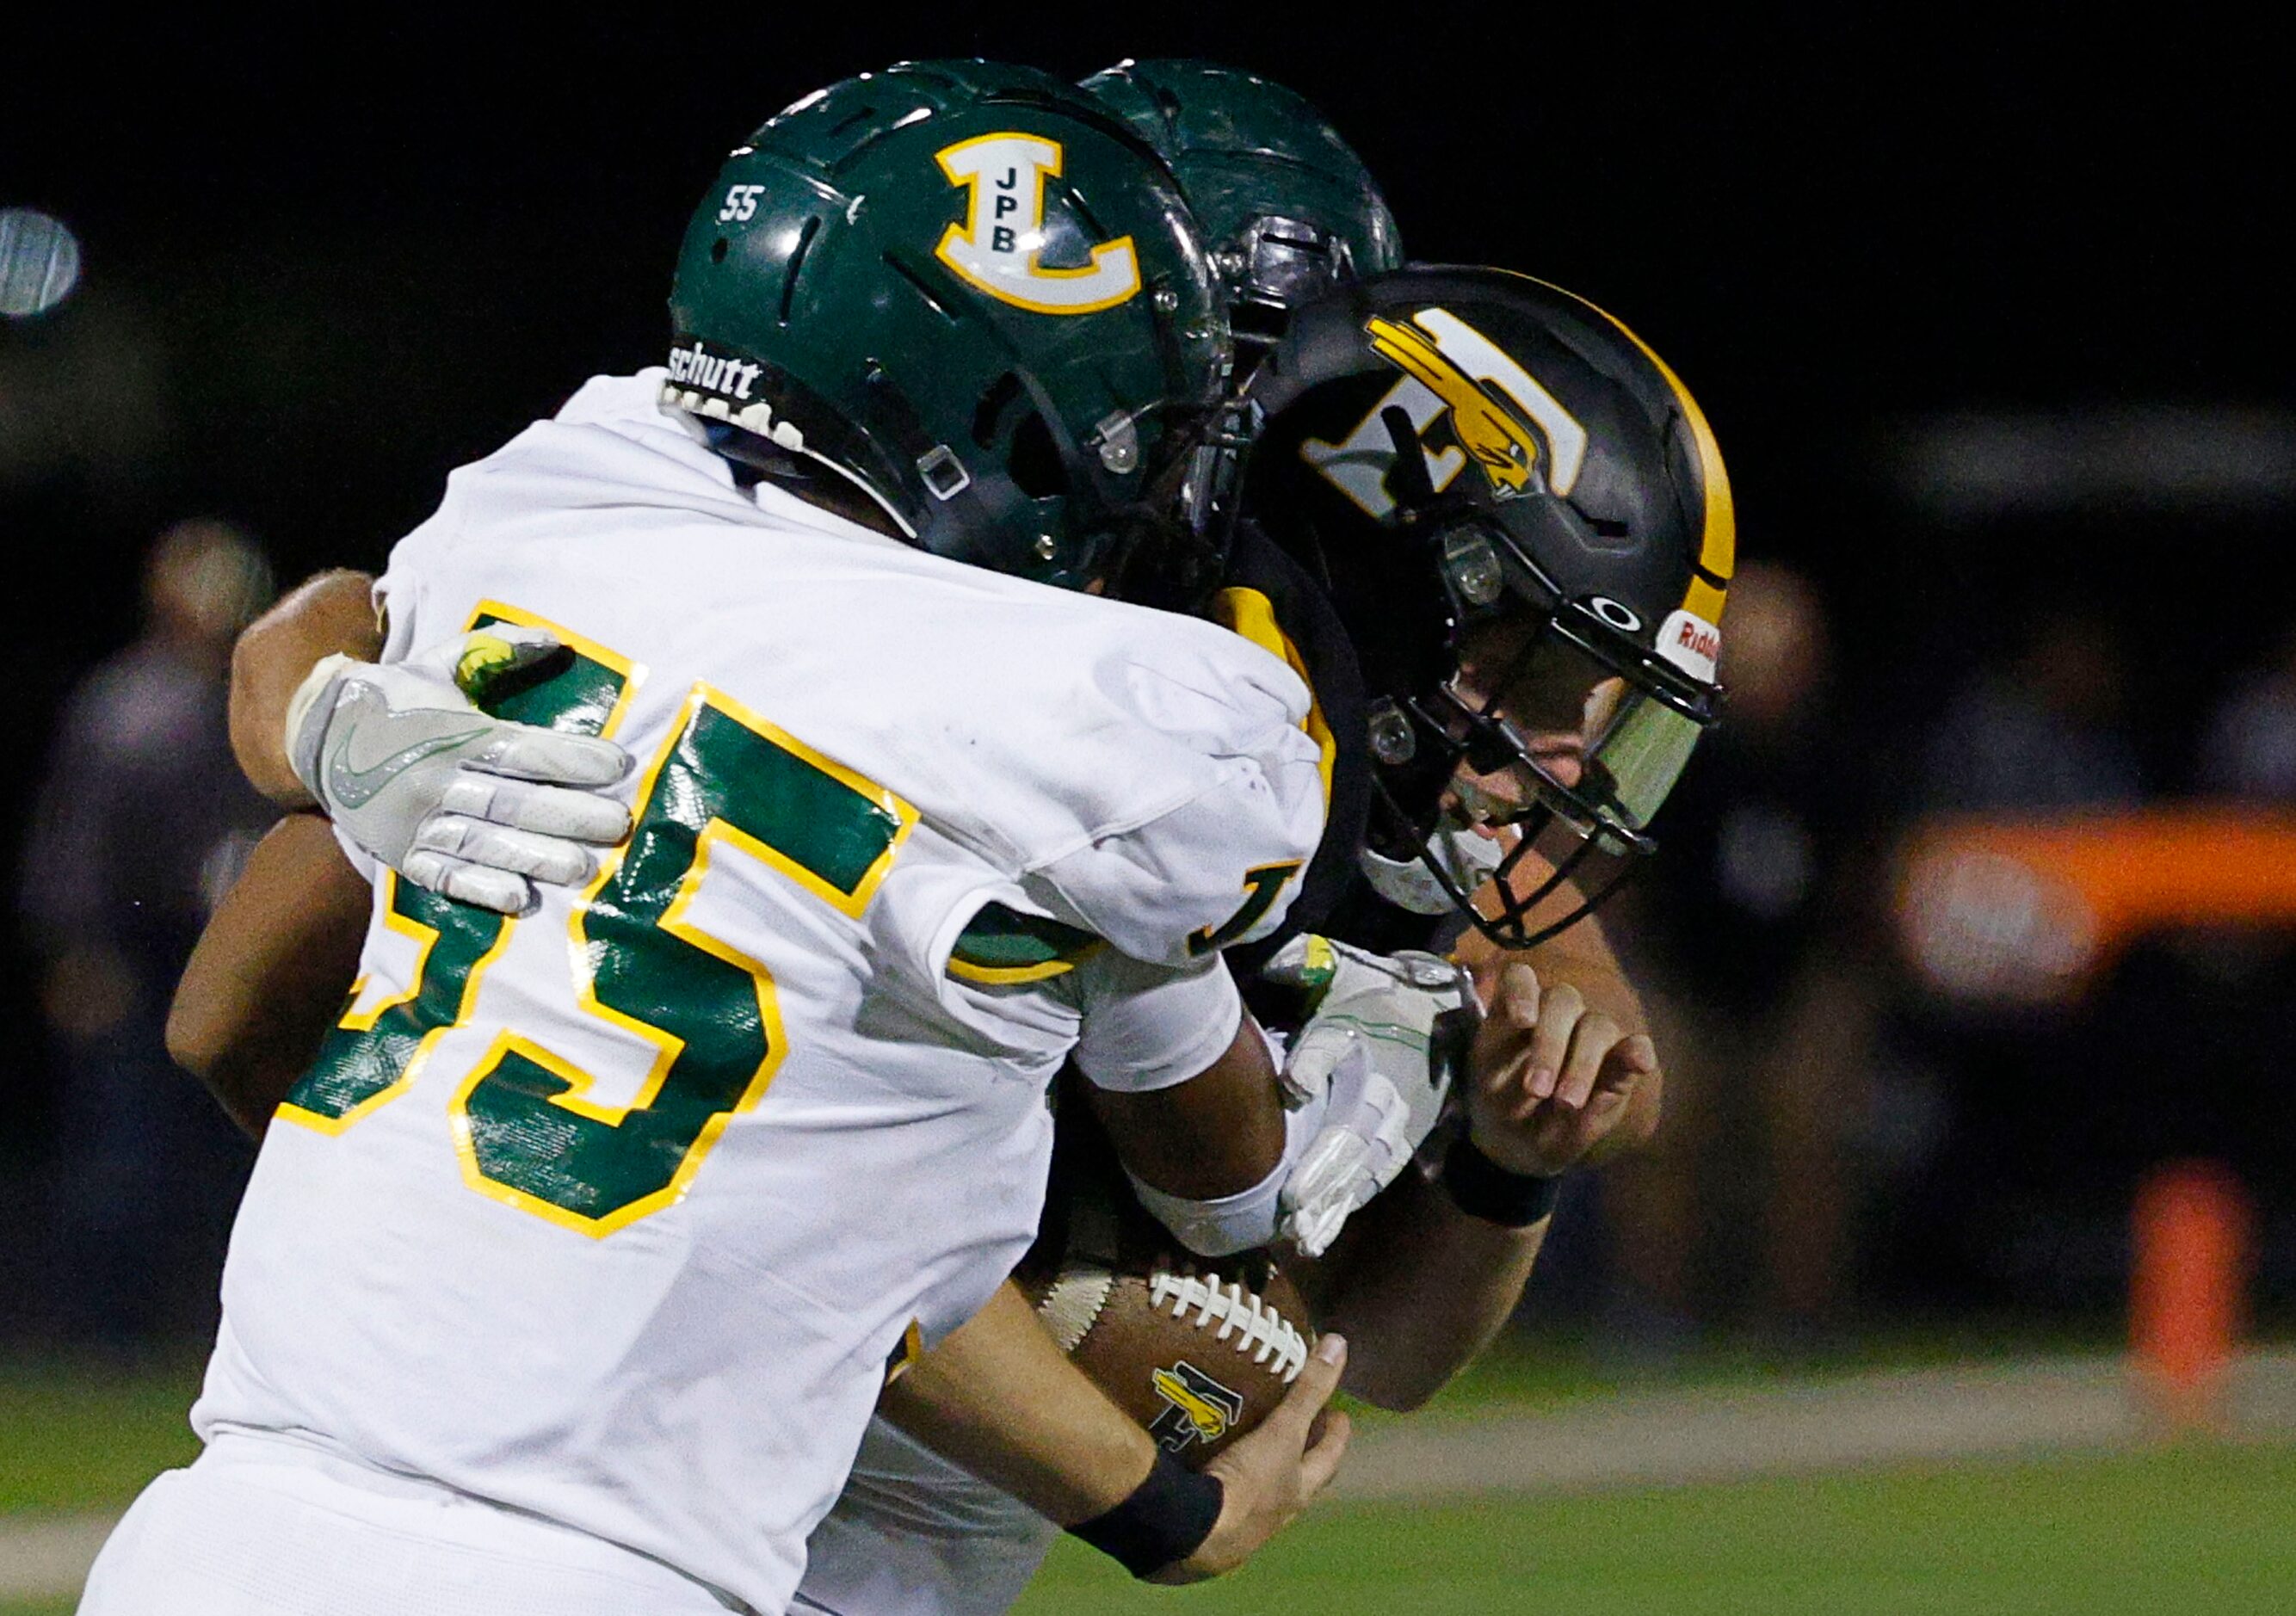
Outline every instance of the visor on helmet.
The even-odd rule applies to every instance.
[[[1596,610],[1572,604],[1546,619],[1489,623],[1464,634],[1459,672],[1424,706],[1446,738],[1458,750],[1460,796],[1486,823],[1510,823],[1541,800],[1587,836],[1602,835],[1629,847],[1639,841],[1680,776],[1703,729],[1713,721],[1715,690],[1676,676],[1603,622]]]
[[[1463,831],[1489,834],[1505,845],[1483,903],[1476,906],[1456,859],[1439,861],[1422,851],[1419,860],[1484,933],[1507,947],[1525,947],[1564,928],[1603,899],[1656,845],[1647,832],[1714,716],[1718,691],[1657,660],[1603,614],[1606,602],[1559,603],[1542,614],[1527,608],[1526,589],[1491,589],[1484,604],[1463,601],[1456,566],[1448,570],[1463,617],[1455,676],[1406,704],[1419,746],[1449,769],[1417,771],[1424,793],[1414,805],[1388,791],[1391,840],[1423,849]]]

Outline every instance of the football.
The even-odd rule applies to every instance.
[[[1305,1363],[1315,1339],[1304,1301],[1290,1281],[1267,1262],[1225,1274],[1171,1258],[1121,1271],[1084,1260],[1069,1260],[1049,1277],[1025,1285],[1041,1321],[1076,1363],[1168,1452],[1195,1468],[1257,1425],[1276,1406]]]

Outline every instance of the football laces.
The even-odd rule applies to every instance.
[[[1265,1365],[1274,1359],[1281,1379],[1289,1384],[1304,1367],[1308,1346],[1300,1331],[1257,1294],[1233,1281],[1226,1285],[1197,1276],[1160,1270],[1151,1276],[1149,1299],[1152,1308],[1168,1307],[1174,1317],[1184,1320],[1193,1310],[1196,1328],[1218,1325],[1213,1339],[1225,1341],[1234,1336],[1236,1351],[1251,1353],[1255,1363]]]

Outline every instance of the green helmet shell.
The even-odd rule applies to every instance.
[[[667,400],[831,466],[859,484],[925,550],[1070,587],[1088,585],[1118,560],[1122,534],[1152,516],[1149,491],[1224,384],[1231,355],[1204,249],[1176,182],[1157,154],[1099,103],[1046,73],[987,62],[906,63],[816,91],[775,117],[731,154],[686,231],[670,303],[674,332]]]
[[[1395,222],[1377,184],[1360,159],[1312,103],[1281,85],[1239,70],[1193,61],[1128,61],[1084,80],[1084,87],[1112,109],[1161,154],[1177,176],[1213,251],[1215,268],[1242,323],[1254,307],[1283,315],[1334,283],[1398,268],[1404,260]]]

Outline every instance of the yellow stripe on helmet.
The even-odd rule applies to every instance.
[[[1720,622],[1726,587],[1734,570],[1735,536],[1734,506],[1726,468],[1716,439],[1700,406],[1669,365],[1626,324],[1592,302],[1559,286],[1526,275],[1521,277],[1591,308],[1623,332],[1656,366],[1672,390],[1690,429],[1697,452],[1705,506],[1699,568],[1720,582],[1719,587],[1693,577],[1684,608],[1714,623]]]

